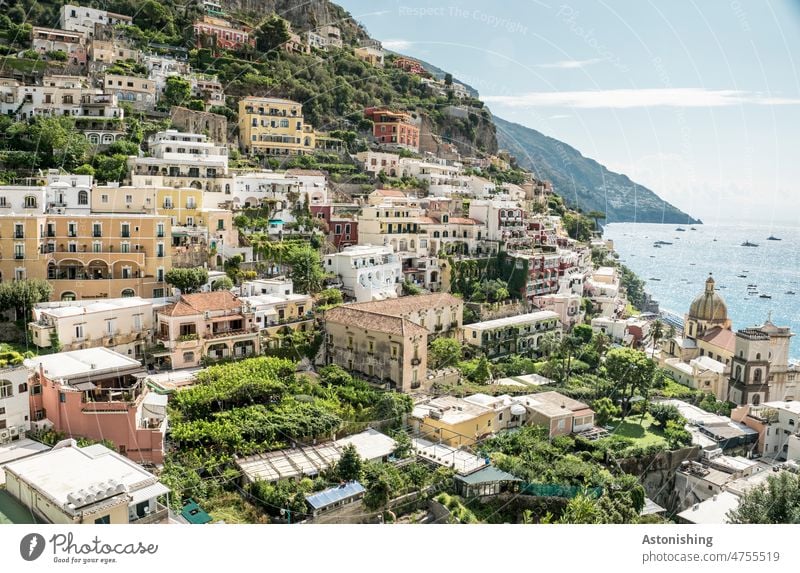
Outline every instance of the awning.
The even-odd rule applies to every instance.
[[[131,503],[135,504],[166,494],[170,491],[166,486],[159,482],[155,483],[140,489],[130,492],[131,498]]]
[[[92,390],[96,388],[96,386],[93,382],[87,381],[85,382],[81,382],[72,384],[72,387],[80,391]]]

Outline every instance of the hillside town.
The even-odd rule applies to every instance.
[[[772,480],[797,479],[800,456],[800,366],[789,359],[790,329],[772,323],[734,327],[711,275],[681,321],[664,315],[602,236],[603,212],[580,212],[504,151],[477,144],[488,114],[476,93],[449,74],[440,78],[419,61],[390,52],[333,19],[305,31],[276,16],[249,22],[214,1],[204,1],[186,30],[194,42],[190,50],[143,35],[138,17],[75,4],[61,5],[54,27],[15,23],[4,14],[0,26],[12,49],[0,65],[0,180],[0,523],[100,524],[315,523],[720,523],[753,521],[748,494]],[[376,72],[423,95],[388,103],[349,96],[337,123],[329,122],[314,93],[293,100],[276,84],[243,67],[237,79],[212,72],[225,59],[254,62],[274,51],[277,66],[307,59]]]

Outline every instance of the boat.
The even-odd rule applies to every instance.
[[[675,229],[676,231],[685,232],[685,229],[681,227],[678,227]]]
[[[789,295],[793,295],[797,294],[793,291],[789,290],[790,291],[786,291],[785,294]]]
[[[713,242],[717,242],[717,238],[715,238],[714,237]]]
[[[746,247],[757,247],[760,245],[750,242],[751,241],[746,241],[742,243],[741,246]]]
[[[663,247],[659,244],[654,244],[653,247],[656,248],[661,248]]]
[[[775,235],[771,235],[766,239],[768,240],[775,241],[779,241],[783,239],[773,236]]]
[[[660,278],[656,278],[652,277],[651,278],[647,279],[651,281],[655,281],[657,282],[662,280]]]
[[[673,243],[661,240],[654,242],[654,245],[672,245]]]
[[[759,285],[751,283],[747,285],[749,289],[750,287],[754,288],[758,286]]]
[[[737,275],[739,279],[740,278],[747,278],[747,275]]]
[[[773,298],[771,296],[766,294],[763,294],[758,297],[760,298],[765,299],[769,299]]]
[[[694,231],[698,230],[694,227],[691,227],[690,230]]]

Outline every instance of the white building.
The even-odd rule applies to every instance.
[[[131,171],[131,182],[133,187],[159,187],[190,188],[221,192],[224,187],[224,179],[228,177],[228,149],[226,145],[217,145],[208,140],[207,135],[181,132],[172,129],[154,134],[148,142],[150,157],[129,157],[128,164]]]
[[[137,297],[125,298],[92,300],[88,299],[82,300],[38,303],[33,310],[33,320],[29,325],[34,344],[43,348],[51,347],[54,335],[64,351],[103,346],[126,356],[140,357],[153,329],[153,306],[150,300]]]
[[[525,222],[523,209],[516,202],[497,200],[475,200],[470,202],[469,209],[469,217],[485,225],[486,229],[486,239],[493,241],[504,241],[525,236],[527,227]]]
[[[277,277],[268,279],[259,279],[245,282],[240,286],[239,297],[263,295],[289,295],[293,294],[293,280],[282,277]]]
[[[398,154],[385,152],[367,151],[356,153],[356,159],[361,162],[364,170],[373,175],[383,172],[390,177],[398,177],[400,173],[400,158]]]
[[[23,438],[30,429],[30,407],[28,381],[29,372],[27,368],[23,366],[0,369],[0,444]]]
[[[403,274],[400,261],[390,246],[357,245],[344,248],[341,252],[324,256],[324,270],[335,275],[341,280],[344,294],[361,302],[397,297],[403,278]]]
[[[87,38],[93,38],[96,25],[113,26],[120,24],[128,25],[132,24],[132,17],[89,7],[68,4],[61,7],[60,16],[60,29],[81,33]]]
[[[168,520],[167,508],[158,502],[158,498],[169,493],[169,488],[160,483],[156,477],[138,465],[100,444],[79,448],[74,440],[61,441],[50,451],[11,463],[5,467],[7,491],[29,509],[40,519],[50,524],[110,524],[159,523]]]

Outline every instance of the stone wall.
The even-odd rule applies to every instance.
[[[203,111],[197,111],[182,107],[172,106],[170,115],[173,127],[185,132],[201,134],[206,134],[209,138],[215,142],[220,143],[228,141],[228,132],[227,119],[225,116]]]

